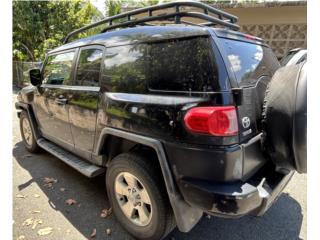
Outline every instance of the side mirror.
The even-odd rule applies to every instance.
[[[40,69],[31,69],[29,72],[30,81],[33,86],[40,86],[42,82],[42,79]]]

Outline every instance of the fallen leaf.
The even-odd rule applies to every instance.
[[[47,183],[42,186],[50,188],[52,187],[52,183]]]
[[[44,222],[40,219],[29,218],[25,220],[22,225],[24,226],[28,226],[32,225],[32,229],[35,229],[36,228],[38,224],[42,224]]]
[[[43,181],[45,182],[43,183],[57,183],[57,179],[46,177],[45,177]]]
[[[207,219],[211,219],[211,215],[208,215],[207,213],[206,217]]]
[[[101,218],[105,218],[111,215],[112,211],[112,208],[108,208],[110,209],[103,209],[101,212],[100,216]]]
[[[29,212],[33,214],[40,213],[40,211],[38,210],[32,210],[34,211]]]
[[[94,228],[90,236],[92,238],[94,238],[96,235],[96,228]]]
[[[32,224],[33,224],[34,219],[33,218],[29,218],[25,220],[22,225],[24,226],[28,226]]]
[[[52,233],[53,228],[51,227],[47,227],[45,228],[39,229],[37,233],[38,233],[38,235],[42,236],[47,235]]]
[[[24,235],[22,235],[18,237],[17,240],[25,240],[26,239]]]
[[[63,192],[65,191],[65,188],[60,188],[60,191]]]
[[[19,198],[26,198],[26,196],[21,194],[17,194],[16,197]]]
[[[42,224],[44,222],[40,219],[35,219],[33,223],[32,229],[35,229],[36,228],[38,224]]]
[[[77,204],[77,201],[73,199],[68,199],[64,202],[66,202],[66,204],[70,205]]]
[[[106,230],[106,234],[109,235],[111,235],[111,229],[107,228]]]
[[[35,194],[33,195],[35,198],[39,198],[41,196],[39,194]]]

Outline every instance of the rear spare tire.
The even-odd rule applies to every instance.
[[[277,70],[269,84],[266,93],[262,115],[262,125],[265,136],[265,148],[268,154],[276,165],[278,169],[296,170],[300,173],[307,173],[307,154],[306,150],[307,146],[307,78],[306,62],[301,64],[283,67]]]

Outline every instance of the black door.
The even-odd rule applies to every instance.
[[[43,83],[39,88],[34,100],[34,109],[39,123],[40,129],[44,137],[70,150],[73,150],[74,144],[69,121],[68,96],[70,92],[70,85],[72,82],[73,77],[72,73],[75,62],[76,50],[72,50],[61,53],[49,55],[42,71],[43,75]]]
[[[95,135],[97,115],[98,108],[99,94],[100,89],[99,84],[102,58],[104,49],[102,46],[90,46],[81,48],[79,52],[75,73],[75,80],[70,93],[70,101],[68,102],[69,108],[69,114],[72,134],[74,138],[75,149],[78,154],[87,159],[91,159],[91,155],[93,150]],[[98,164],[95,160],[91,160]]]

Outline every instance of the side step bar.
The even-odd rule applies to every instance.
[[[65,150],[53,143],[43,138],[41,138],[37,140],[37,144],[42,148],[58,158],[73,168],[86,176],[91,178],[96,176],[104,172],[105,172],[105,168],[94,165],[89,163],[84,160]]]

